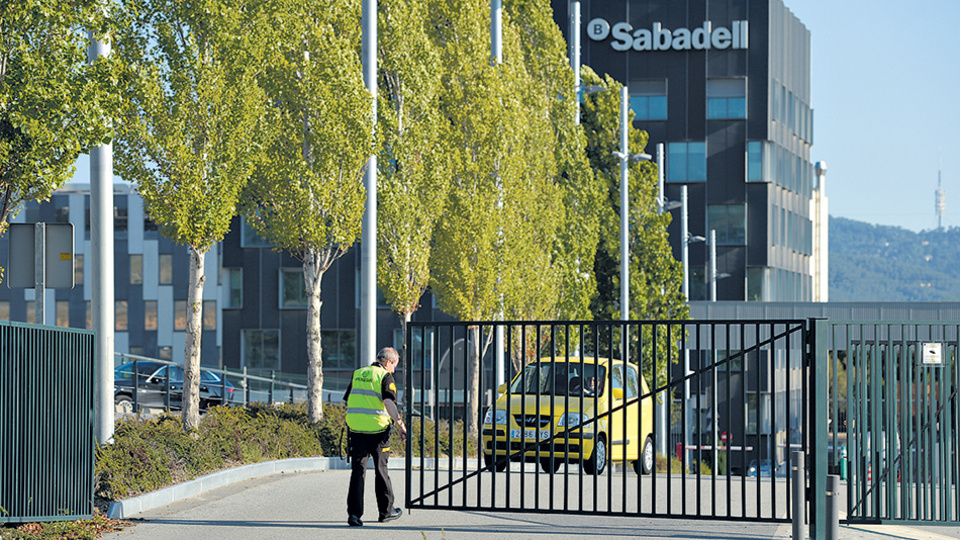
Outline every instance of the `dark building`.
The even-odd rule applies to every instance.
[[[812,301],[813,220],[810,209],[814,186],[810,151],[813,140],[813,114],[810,104],[810,33],[780,0],[639,0],[581,1],[581,62],[601,75],[608,74],[628,86],[635,127],[649,132],[648,154],[661,142],[665,148],[665,194],[669,200],[680,201],[682,185],[688,186],[690,234],[709,238],[709,230],[716,230],[718,275],[730,274],[717,283],[717,300]],[[690,245],[690,299],[708,299],[708,247],[700,243]],[[569,40],[573,1],[553,0],[555,20]],[[676,258],[681,260],[680,210],[675,210],[669,233]]]

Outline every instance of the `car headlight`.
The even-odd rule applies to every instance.
[[[496,416],[496,425],[507,425],[507,412],[504,410],[496,410],[488,409],[485,415],[483,423],[485,425],[489,425],[494,421],[494,412]]]
[[[571,429],[575,428],[589,420],[587,415],[580,413],[567,413],[560,416],[560,419],[558,420],[557,427],[568,427]]]

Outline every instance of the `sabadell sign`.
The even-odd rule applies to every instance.
[[[687,28],[667,29],[659,22],[652,23],[651,28],[635,28],[627,22],[619,22],[611,26],[605,19],[595,18],[588,23],[587,34],[593,41],[602,41],[612,36],[611,47],[617,51],[660,51],[673,50],[744,49],[748,48],[748,21],[733,21],[732,28],[722,27],[713,28],[711,21],[706,21],[699,27],[692,30]]]

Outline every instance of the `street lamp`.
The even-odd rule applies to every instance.
[[[683,280],[682,285],[682,291],[688,302],[689,300],[689,244],[692,243],[705,241],[705,237],[690,234],[688,228],[688,187],[684,184],[681,188],[681,224]]]
[[[643,161],[648,161],[652,159],[649,154],[630,154],[628,144],[628,118],[629,102],[628,87],[622,86],[620,93],[620,151],[611,153],[620,160],[620,209],[621,271],[620,296],[621,320],[629,320],[629,276],[628,263],[629,259],[628,236],[628,220],[629,216],[628,197],[629,193],[628,186],[628,167],[630,162]]]
[[[717,280],[731,276],[729,273],[718,273],[716,263],[716,230],[711,228],[710,235],[710,283],[710,301],[714,303],[717,299],[717,291],[716,286]]]

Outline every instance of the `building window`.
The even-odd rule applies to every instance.
[[[409,352],[411,361],[411,368],[415,370],[420,370],[425,360],[428,369],[431,365],[431,360],[433,353],[433,331],[419,329],[415,331],[410,329],[408,325],[408,330],[412,335],[412,350]],[[405,346],[403,333],[401,329],[395,329],[393,341],[395,349],[402,352]],[[423,343],[426,339],[426,350],[424,350]]]
[[[23,322],[30,323],[36,323],[36,318],[35,301],[25,301],[26,309],[26,320]]]
[[[706,142],[681,142],[668,144],[668,180],[672,182],[699,182],[706,181]]]
[[[656,79],[654,80],[638,80],[630,81],[629,87],[630,97],[630,107],[635,114],[634,121],[643,120],[667,120],[667,79]]]
[[[323,364],[324,368],[330,368],[353,369],[357,367],[356,358],[356,332],[352,330],[321,330],[322,356]]]
[[[272,243],[268,241],[259,235],[254,227],[250,224],[245,217],[241,219],[241,247],[246,248],[267,248],[272,247]]]
[[[92,312],[91,301],[85,301],[85,309],[86,329],[92,329]]]
[[[174,323],[174,330],[179,331],[185,331],[187,326],[187,300],[176,300],[174,303],[174,314],[175,318]]]
[[[708,230],[716,230],[717,245],[746,245],[746,204],[731,204],[729,205],[708,205]]]
[[[243,268],[226,268],[222,270],[222,282],[226,284],[227,289],[224,296],[224,308],[242,308],[243,304]]]
[[[127,232],[128,216],[128,212],[127,208],[122,208],[114,207],[114,232]]]
[[[158,324],[158,305],[156,300],[146,300],[144,303],[144,330],[157,330]]]
[[[207,301],[203,301],[203,308],[202,330],[216,330],[217,326],[217,305],[216,301],[209,300]]]
[[[143,283],[143,254],[132,254],[129,256],[130,266],[130,284],[135,285]]]
[[[74,277],[75,285],[82,285],[83,283],[84,254],[74,254]]]
[[[69,300],[57,300],[55,304],[56,306],[56,326],[67,327],[70,327],[69,312]]]
[[[173,269],[173,254],[159,254],[159,283],[162,285],[168,285],[172,284],[173,278],[172,279]]]
[[[714,119],[743,119],[747,118],[746,101],[746,79],[740,78],[732,79],[708,79],[707,84],[707,118]]]
[[[280,330],[261,330],[242,330],[243,351],[243,365],[249,370],[259,370],[268,371],[280,369]],[[328,347],[325,342],[324,348]]]
[[[763,141],[747,141],[747,181],[752,182],[767,182],[771,181],[771,156],[770,143]]]
[[[10,303],[8,300],[0,301],[0,320],[10,321]]]
[[[747,267],[747,301],[752,301],[757,302],[766,300],[765,293],[768,289],[767,278],[768,273],[766,268],[760,267]]]
[[[115,331],[128,331],[128,302],[124,300],[117,300],[115,303]]]
[[[305,282],[302,269],[280,269],[280,308],[305,308],[307,305],[307,297],[305,289]]]

